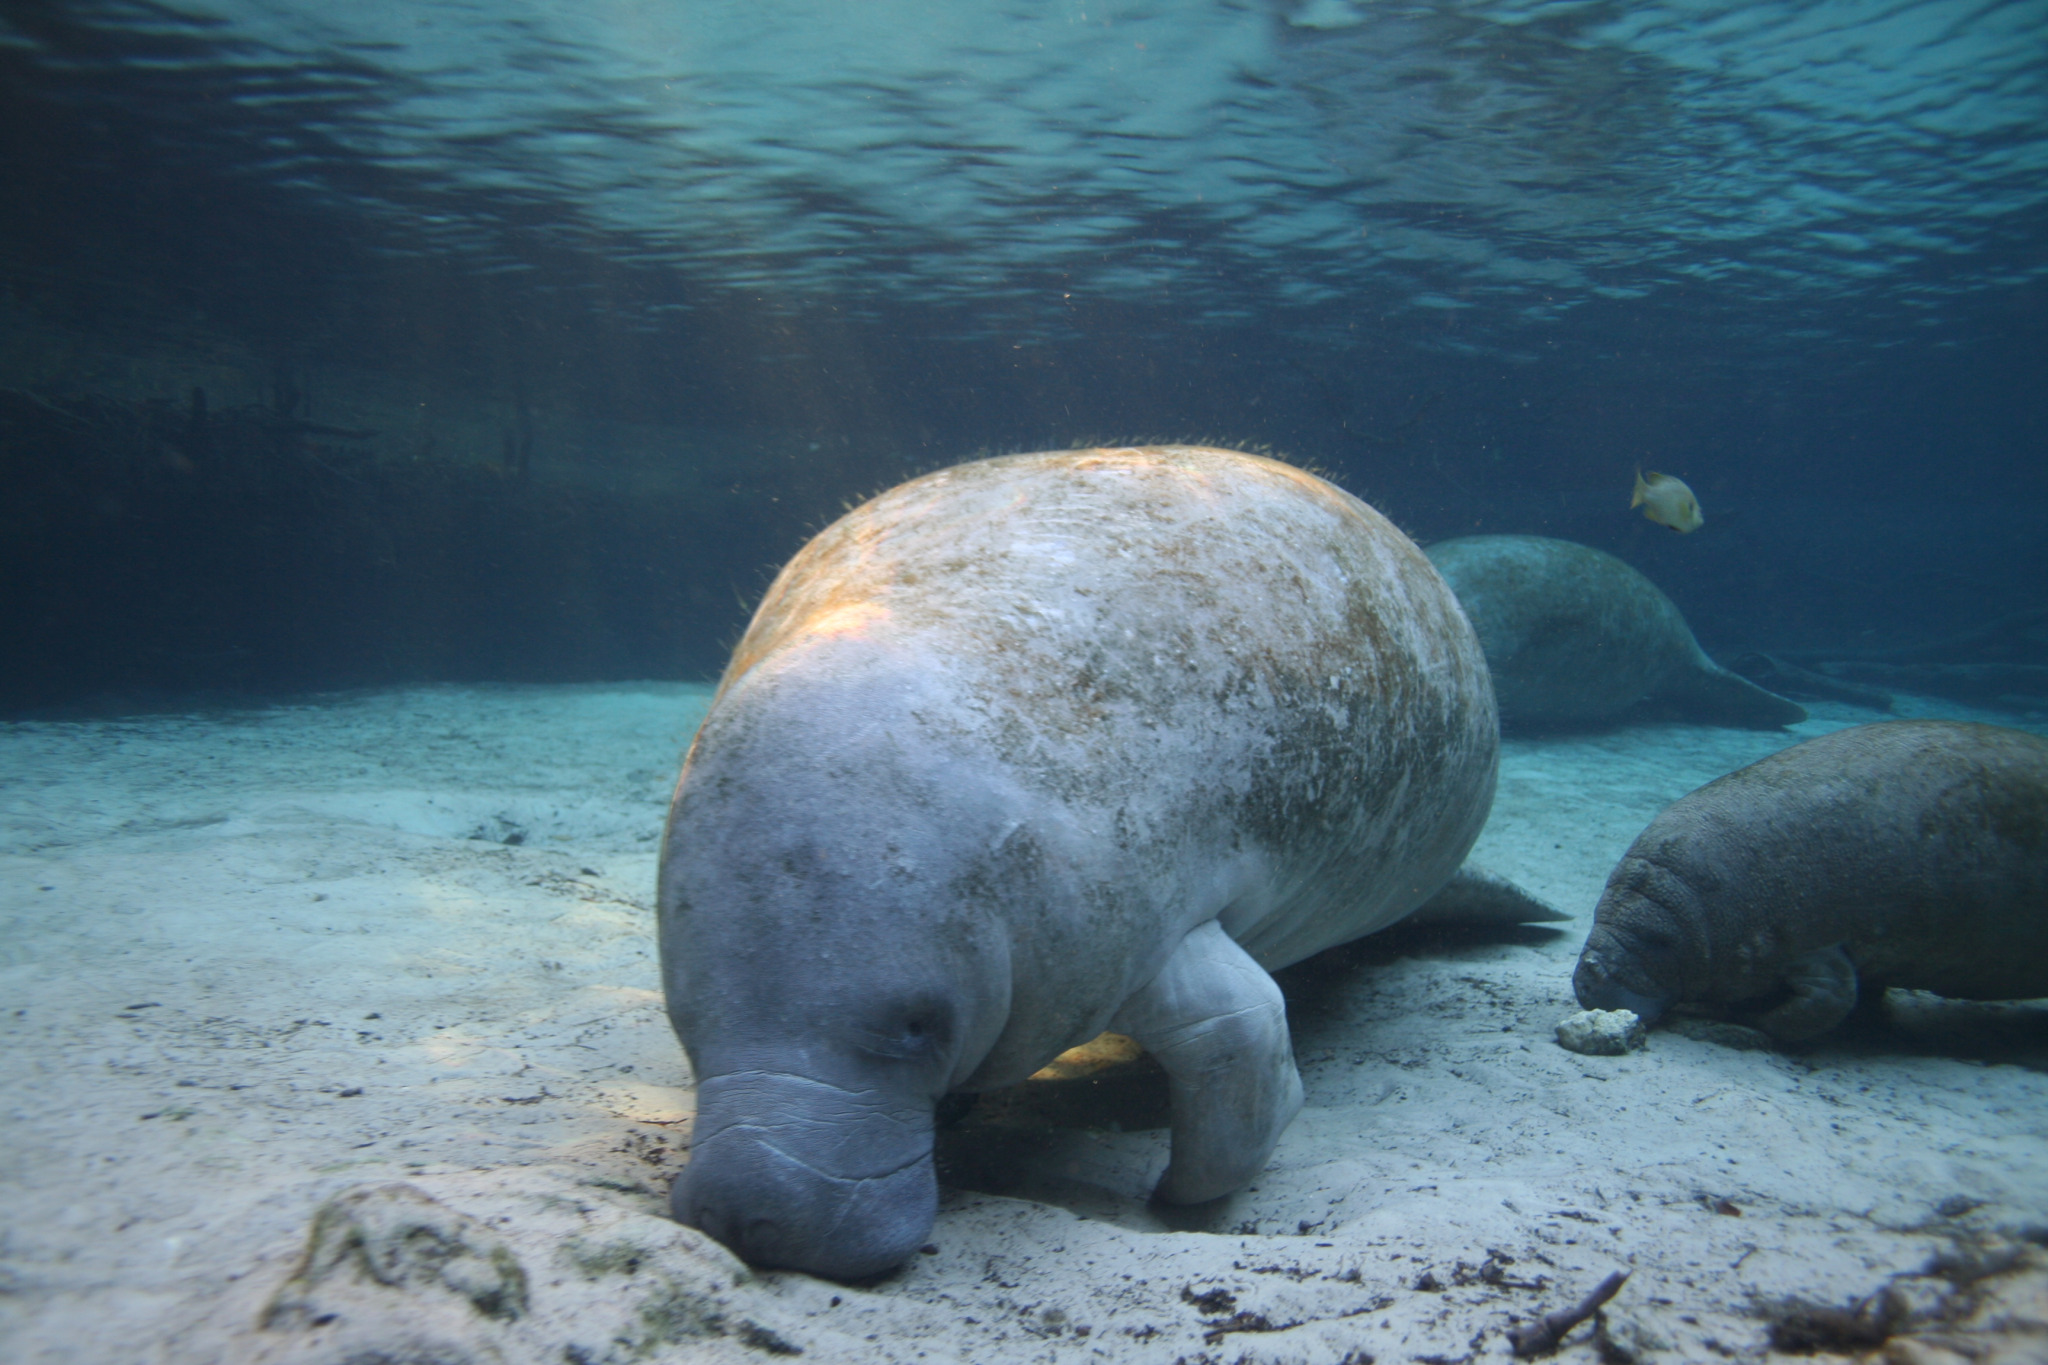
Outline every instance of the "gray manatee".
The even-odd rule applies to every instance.
[[[1302,1101],[1281,996],[1267,971],[1400,920],[1449,883],[1487,815],[1495,785],[1498,729],[1482,652],[1454,597],[1416,546],[1369,506],[1310,474],[1270,459],[1197,446],[1023,454],[947,468],[890,490],[826,528],[781,571],[740,643],[682,768],[660,861],[660,943],[667,1008],[696,1075],[698,1106],[691,1159],[672,1190],[674,1213],[753,1261],[855,1279],[893,1268],[928,1238],[936,1210],[933,1108],[942,1095],[1018,1084],[1061,1052],[1110,1029],[1135,1037],[1169,1073],[1172,1151],[1157,1196],[1192,1203],[1232,1193],[1260,1171]]]
[[[1775,728],[1805,720],[1805,709],[1715,664],[1700,648],[1675,604],[1644,575],[1609,554],[1580,544],[1536,536],[1498,535],[1453,538],[1429,546],[1426,553],[1455,592],[1479,636],[1491,671],[1503,727],[1511,731],[1608,724],[1646,701],[1688,719],[1740,727]]]
[[[1667,808],[1636,839],[1607,882],[1573,979],[1576,997],[1586,1009],[1631,1009],[1651,1023],[1681,1001],[1749,1015],[1747,1021],[1788,1042],[1817,1036],[1847,1017],[1861,990],[1877,998],[1888,986],[1924,990],[1955,998],[1993,1000],[2048,997],[2048,740],[2013,729],[1948,721],[1899,721],[1850,728],[1802,743],[1707,784]]]

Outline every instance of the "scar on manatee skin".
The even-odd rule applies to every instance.
[[[1514,1356],[1524,1358],[1547,1353],[1556,1349],[1569,1332],[1592,1316],[1617,1293],[1630,1274],[1627,1270],[1610,1273],[1594,1290],[1575,1306],[1546,1314],[1531,1324],[1510,1329],[1508,1335]]]

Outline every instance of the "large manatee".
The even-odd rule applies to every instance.
[[[1576,998],[1588,1009],[1630,1009],[1652,1023],[1681,1001],[1720,1008],[1788,1042],[1814,1037],[1845,1019],[1860,997],[1900,986],[1968,1000],[2048,997],[2048,740],[2014,729],[1950,721],[1899,721],[1851,728],[1804,742],[1712,782],[1669,806],[1637,838],[1609,878],[1574,976]]]
[[[1492,674],[1503,727],[1510,730],[1580,727],[1615,723],[1645,703],[1688,719],[1742,727],[1775,728],[1807,719],[1805,709],[1717,665],[1700,648],[1675,604],[1646,577],[1610,554],[1576,543],[1524,534],[1458,537],[1432,544],[1426,553],[1454,590],[1481,640]]]
[[[1262,1168],[1302,1099],[1274,969],[1401,919],[1450,881],[1487,815],[1495,783],[1498,728],[1481,648],[1451,593],[1416,546],[1370,507],[1309,473],[1266,458],[1194,446],[1034,453],[970,463],[915,479],[852,511],[806,545],[774,582],[736,652],[685,762],[662,851],[659,900],[665,997],[697,1080],[692,1158],[673,1189],[674,1213],[754,1261],[854,1279],[892,1268],[928,1238],[935,1214],[932,1114],[942,1095],[1012,1084],[1107,1028],[1136,1037],[1170,1075],[1171,1156],[1157,1195],[1200,1202],[1238,1190]]]

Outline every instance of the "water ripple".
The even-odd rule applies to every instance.
[[[1195,314],[1325,308],[1370,296],[1383,313],[1483,306],[1522,325],[1596,298],[1633,298],[1700,281],[1748,299],[1820,309],[1899,307],[2039,278],[2048,268],[2037,237],[2048,187],[2048,4],[2041,0],[1393,4],[1338,0],[1160,5],[1148,0],[994,0],[938,6],[919,0],[699,0],[686,6],[558,0],[218,0],[70,6],[65,20],[0,20],[0,46],[28,62],[52,97],[128,102],[185,145],[242,158],[247,173],[391,220],[423,251],[465,254],[481,270],[525,269],[562,246],[781,296],[954,305],[996,327],[990,301],[1014,298],[1041,330],[1059,327],[1048,289],[1105,300],[1174,297]]]

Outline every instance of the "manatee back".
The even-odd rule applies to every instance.
[[[1731,1003],[1771,991],[1791,958],[1839,943],[1854,961],[1865,992],[1896,985],[1960,998],[2011,999],[2048,995],[2048,741],[2017,730],[1947,721],[1900,721],[1861,726],[1811,740],[1710,783],[1672,805],[1647,827],[1615,870],[1595,922],[1620,931],[1647,920],[1687,917],[1679,936],[1694,947],[1681,997]]]
[[[1490,667],[1502,722],[1511,728],[1585,724],[1611,719],[1658,692],[1668,678],[1704,658],[1677,608],[1650,580],[1617,558],[1588,546],[1537,536],[1478,536],[1449,539],[1430,546],[1427,552],[1458,597],[1479,636]]]
[[[1220,916],[1225,928],[1265,965],[1280,965],[1396,920],[1444,884],[1474,840],[1492,800],[1498,731],[1482,652],[1454,597],[1417,546],[1370,507],[1306,471],[1256,456],[1195,446],[1013,455],[937,471],[885,493],[826,528],[780,574],[733,657],[720,702],[758,668],[782,668],[824,639],[865,639],[946,685],[947,705],[925,705],[913,722],[922,736],[1016,783],[1106,844],[1126,883],[1147,888],[1163,916]]]

